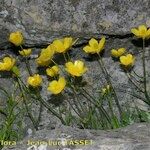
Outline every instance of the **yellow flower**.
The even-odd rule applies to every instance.
[[[108,85],[104,88],[102,88],[102,93],[103,95],[109,92],[110,90],[110,85]]]
[[[120,62],[123,66],[128,67],[129,67],[133,66],[135,59],[133,55],[132,54],[128,54],[125,56],[121,56],[120,58]]]
[[[3,62],[0,62],[0,71],[10,71],[13,67],[15,63],[15,59],[10,57],[4,57],[3,60]]]
[[[65,64],[66,68],[65,68],[67,72],[71,74],[73,76],[78,76],[78,77],[83,75],[83,72],[84,74],[87,70],[87,69],[84,64],[85,63],[79,60],[77,60],[73,63],[74,62],[68,62]]]
[[[19,50],[19,54],[25,57],[30,55],[32,51],[31,49],[24,49],[20,51]]]
[[[16,31],[16,32],[11,33],[9,37],[9,41],[14,44],[14,45],[19,46],[23,44],[23,36],[21,32],[20,31]]]
[[[112,56],[117,58],[121,56],[125,53],[126,49],[124,48],[119,48],[118,50],[114,49],[111,50],[111,54]]]
[[[58,39],[53,41],[53,43],[52,43],[55,48],[55,52],[61,53],[65,53],[73,44],[73,38],[69,37],[64,38],[59,40]]]
[[[34,74],[33,76],[28,77],[27,81],[29,85],[33,87],[37,87],[41,85],[42,81],[42,77],[38,74]]]
[[[103,38],[98,42],[96,39],[92,38],[89,42],[89,45],[86,46],[82,49],[87,53],[91,53],[92,54],[99,53],[104,49],[105,41],[105,37],[101,37]]]
[[[144,25],[141,25],[137,28],[132,28],[131,31],[137,38],[148,39],[150,38],[150,29],[146,29],[148,28]]]
[[[54,94],[58,94],[64,89],[66,85],[66,81],[64,77],[60,77],[58,81],[56,80],[52,80],[54,81],[50,82],[48,87],[47,90]]]
[[[48,76],[53,77],[57,75],[58,75],[59,70],[58,66],[54,66],[50,68],[48,68],[47,67],[46,72]]]
[[[42,50],[39,57],[36,59],[37,64],[40,66],[48,66],[49,65],[54,54],[54,48],[52,44],[50,45],[45,49],[42,49]]]

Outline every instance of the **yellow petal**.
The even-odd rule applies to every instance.
[[[61,53],[65,51],[65,48],[61,40],[57,40],[53,41],[53,44],[56,49],[55,50],[56,52]]]
[[[92,47],[94,47],[94,45],[98,45],[98,41],[96,39],[92,38],[89,42],[89,45]]]
[[[30,55],[32,50],[30,49],[24,49],[20,51],[19,50],[19,54],[23,56],[29,56]]]
[[[41,85],[42,81],[42,79],[40,75],[39,74],[35,74],[32,76],[28,77],[27,81],[29,85],[33,87],[37,87]]]
[[[87,53],[92,53],[93,52],[94,53],[95,52],[92,47],[88,46],[86,46],[82,49]]]
[[[125,56],[121,56],[120,59],[121,64],[125,66],[132,66],[134,62],[135,58],[134,59],[133,55],[129,54]]]
[[[148,29],[146,34],[146,38],[149,39],[150,37],[150,29]]]
[[[146,32],[147,31],[147,27],[144,25],[140,25],[138,28],[141,33],[141,31]]]
[[[47,89],[54,94],[58,94],[64,89],[66,85],[66,81],[65,78],[61,77],[60,77],[58,81],[57,80],[53,80],[53,81],[49,83],[49,85]]]
[[[65,70],[73,76],[83,76],[81,75],[87,71],[87,68],[85,67],[83,62],[79,60],[75,61],[74,63],[70,62],[66,63],[66,65],[64,66],[66,66]]]
[[[101,37],[103,38],[99,41],[99,49],[101,49],[101,51],[104,47],[105,41],[106,41],[105,37]]]
[[[48,68],[46,70],[47,75],[51,77],[54,77],[55,75],[54,71],[52,69]]]
[[[138,37],[139,36],[139,32],[136,28],[132,28],[134,29],[131,29],[131,31],[134,35]]]
[[[75,61],[74,65],[78,67],[79,68],[83,68],[84,64],[82,61],[78,60],[76,61]]]
[[[68,67],[72,67],[73,65],[73,63],[72,62],[68,62],[64,65],[68,68]]]
[[[114,57],[118,57],[118,53],[117,50],[113,49],[111,51],[111,55]]]
[[[73,40],[72,38],[64,38],[64,46],[66,50],[72,46]]]
[[[14,44],[14,45],[19,46],[23,44],[23,36],[21,32],[20,31],[16,31],[16,32],[11,33],[9,37],[9,41]]]
[[[66,81],[64,77],[60,77],[58,81],[58,82],[61,86],[62,90],[66,85]]]
[[[5,70],[4,65],[4,63],[0,62],[0,71],[4,71]]]
[[[52,66],[54,67],[48,68],[46,70],[47,75],[53,77],[57,75],[59,71],[59,68],[56,66]]]

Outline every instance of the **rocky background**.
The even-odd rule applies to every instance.
[[[90,71],[84,76],[95,89],[98,88],[102,76],[96,61],[89,61],[87,55],[82,51],[83,45],[85,45],[91,37],[99,38],[103,35],[106,36],[107,41],[106,42],[104,57],[104,61],[110,74],[112,75],[114,84],[117,86],[122,87],[128,83],[128,79],[124,73],[120,68],[118,63],[114,62],[110,56],[110,50],[113,48],[125,47],[130,52],[136,55],[136,63],[134,69],[140,74],[142,74],[142,67],[140,51],[141,47],[141,43],[135,40],[130,32],[130,29],[144,23],[150,28],[150,0],[80,0],[8,0],[0,0],[0,57],[9,54],[18,57],[12,50],[12,46],[8,41],[8,37],[11,32],[18,30],[23,32],[25,39],[25,47],[29,47],[33,48],[32,60],[31,59],[33,70],[37,66],[33,63],[33,59],[37,57],[40,49],[48,45],[53,39],[68,36],[78,37],[80,39],[73,48],[71,55],[74,59],[83,59],[86,63]],[[35,135],[30,132],[30,127],[26,123],[25,127],[27,131],[27,135],[40,139],[58,138],[62,133],[74,138],[75,139],[82,138],[95,140],[94,144],[83,148],[83,149],[100,150],[150,150],[149,139],[150,135],[149,130],[149,124],[138,124],[114,131],[105,132],[105,131],[83,131],[69,127],[62,127],[61,123],[44,111],[41,124],[42,128]],[[123,102],[127,101],[130,103],[133,99],[133,98],[126,93],[119,93],[120,100]],[[8,83],[7,79],[0,77],[0,85],[9,85],[7,89],[11,90],[11,82]],[[25,140],[12,149],[16,150],[22,149],[22,150],[26,149]],[[136,99],[134,99],[138,105],[145,110],[148,108]],[[22,73],[24,77],[27,77],[22,64],[20,61],[19,65],[22,69]],[[148,54],[150,42],[147,42],[146,46],[146,50]],[[149,58],[147,60],[147,71],[150,67]],[[48,93],[43,90],[43,97]],[[54,148],[48,147],[48,150]],[[60,134],[56,135],[59,130]],[[76,149],[71,147],[70,149]],[[61,147],[56,149],[62,149]]]

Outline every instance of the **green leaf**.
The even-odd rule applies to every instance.
[[[12,69],[12,71],[16,76],[20,76],[20,71],[18,67],[16,66],[15,65]]]

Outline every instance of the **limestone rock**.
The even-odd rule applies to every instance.
[[[88,150],[140,150],[149,150],[150,148],[150,124],[135,124],[130,126],[112,131],[89,130],[83,130],[75,128],[62,126],[61,127],[54,130],[46,130],[46,129],[39,131],[32,137],[28,137],[22,141],[18,142],[16,146],[6,147],[1,150],[27,150],[27,148],[31,147],[31,142],[36,142],[37,146],[34,146],[33,150],[37,150],[37,149],[34,148],[38,148],[38,150]],[[83,145],[79,144],[74,145],[75,140],[84,140],[84,144]],[[54,146],[54,140],[56,144],[56,142],[60,141],[60,146]],[[40,142],[44,144],[42,145],[38,144],[38,142]],[[68,140],[68,145],[64,142]],[[86,143],[85,145],[85,141],[86,139]]]
[[[149,9],[150,1],[146,0],[138,0],[140,1],[132,0],[84,0],[63,0],[65,1],[57,0],[0,0],[0,34],[1,32],[0,41],[0,45],[2,50],[6,45],[7,38],[10,32],[20,30],[24,33],[26,40],[26,44],[36,44],[37,46],[52,41],[53,38],[69,35],[80,37],[86,37],[103,34],[117,34],[121,35],[125,34],[130,33],[130,28],[145,23],[150,27],[150,11]]]

